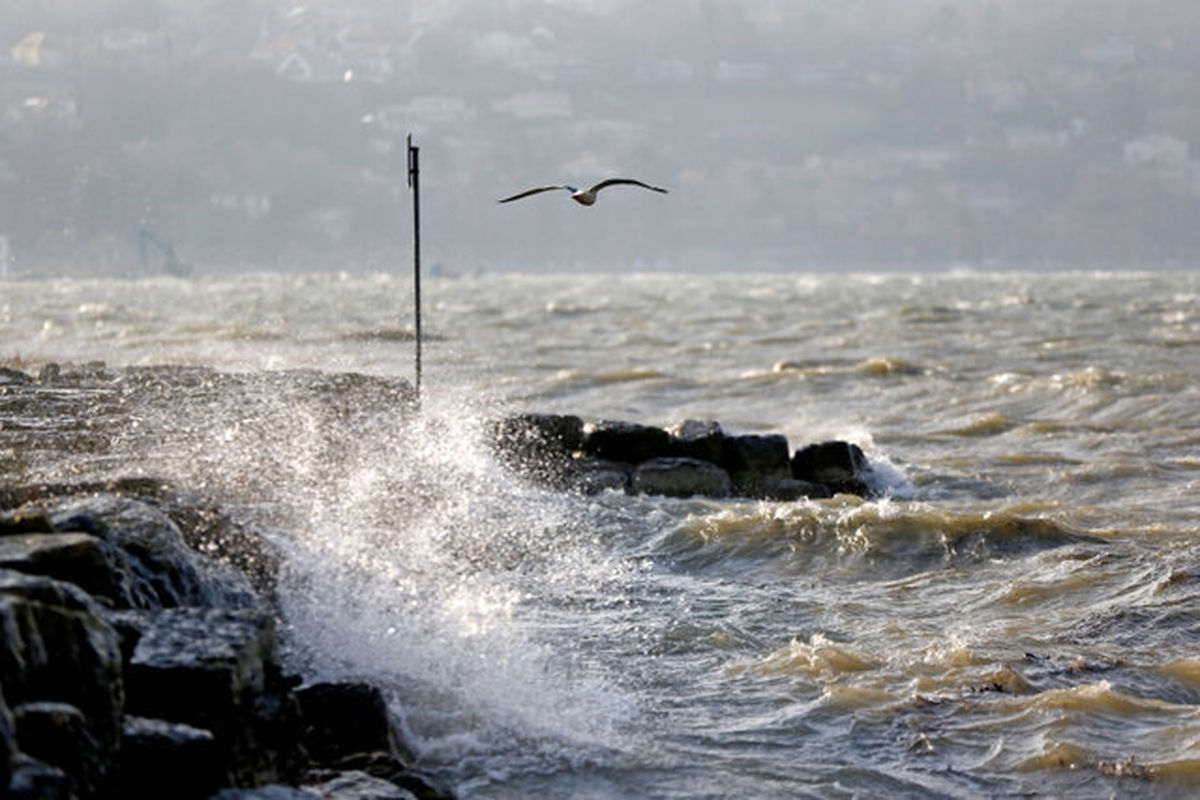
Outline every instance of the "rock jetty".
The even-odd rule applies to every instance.
[[[238,476],[250,497],[272,484],[290,465],[269,447],[270,438],[287,434],[287,408],[310,409],[334,452],[344,451],[344,437],[362,429],[362,414],[383,409],[380,424],[394,424],[413,408],[411,388],[401,381],[307,371],[232,375],[195,367],[154,367],[113,370],[100,363],[64,368],[49,363],[36,375],[0,366],[0,727],[0,797],[18,800],[161,800],[352,800],[450,797],[450,791],[416,769],[382,689],[362,682],[330,682],[290,673],[282,660],[275,593],[279,556],[268,540],[200,491],[144,475],[148,452],[192,460],[205,456],[213,427],[231,418],[247,428],[258,482]]]
[[[440,798],[450,794],[410,766],[411,758],[381,690],[359,682],[308,682],[286,671],[280,657],[276,617],[245,576],[196,552],[203,540],[228,533],[214,511],[181,502],[164,489],[138,480],[106,485],[39,487],[45,497],[0,512],[0,778],[1,796],[23,800],[177,798],[181,800]],[[271,558],[261,550],[253,558]]]
[[[843,441],[815,443],[791,452],[786,437],[780,434],[727,434],[716,421],[687,420],[668,429],[631,422],[604,420],[586,423],[579,416],[554,414],[521,414],[494,421],[489,428],[490,440],[502,459],[516,471],[546,485],[589,493],[610,490],[674,497],[744,497],[786,501],[807,498],[824,498],[843,493],[869,497],[871,467],[859,445]]]

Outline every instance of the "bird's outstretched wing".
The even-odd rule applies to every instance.
[[[499,200],[498,203],[505,203],[521,199],[528,196],[547,191],[568,189],[568,187],[559,185],[549,185],[530,189],[509,197]]]
[[[667,193],[666,189],[650,185],[638,180],[623,178],[613,178],[604,180],[591,187],[589,191],[594,193],[599,191],[604,188],[615,185],[632,185],[637,186],[660,193]]]

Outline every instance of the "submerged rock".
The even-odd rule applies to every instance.
[[[733,485],[728,473],[717,465],[705,460],[682,457],[652,458],[642,463],[634,470],[632,487],[635,492],[682,498],[701,495],[717,498],[728,497]]]

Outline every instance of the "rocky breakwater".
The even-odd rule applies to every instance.
[[[521,414],[493,422],[489,429],[491,440],[503,460],[520,473],[546,485],[589,493],[610,490],[675,497],[744,497],[786,501],[807,498],[823,498],[842,493],[870,496],[872,468],[858,445],[843,440],[814,443],[791,452],[787,438],[780,434],[727,434],[717,421],[688,420],[667,429],[625,421],[584,422],[579,416],[551,414]]]
[[[117,372],[96,366],[70,372],[46,369],[38,379],[8,368],[0,374],[0,798],[81,800],[159,798],[190,800],[425,798],[449,796],[447,791],[415,769],[383,692],[363,682],[332,682],[290,674],[281,657],[274,598],[279,558],[266,539],[201,494],[154,478],[104,476],[103,469],[132,464],[149,437],[166,450],[183,449],[194,432],[212,426],[203,403],[224,414],[231,402],[265,426],[271,419],[257,397],[334,398],[321,406],[332,424],[342,417],[338,403],[372,389],[362,379],[343,392],[347,378],[309,375],[221,376],[205,370],[170,369]],[[180,409],[180,385],[204,402],[188,404],[188,413],[155,415],[155,408]],[[158,417],[179,427],[146,431],[148,421]]]
[[[215,534],[214,511],[180,504],[144,482],[120,482],[107,486],[76,487],[77,491],[0,510],[0,783],[10,798],[279,798],[381,798],[440,797],[447,794],[407,765],[410,759],[382,692],[368,684],[308,682],[286,672],[280,657],[276,617],[243,575],[198,554],[188,542]]]

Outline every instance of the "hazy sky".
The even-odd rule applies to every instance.
[[[335,2],[132,0],[0,0],[0,114],[0,257],[17,270],[139,272],[138,231],[143,226],[198,268],[385,268],[405,258],[411,202],[405,184],[405,136],[413,132],[420,147],[427,263],[450,270],[513,268],[789,268],[975,265],[1194,266],[1200,256],[1200,17],[1189,2],[1114,0],[666,0],[660,3],[547,0],[343,0]],[[529,186],[558,182],[585,185],[609,176],[633,176],[671,189],[667,196],[617,186],[588,209],[555,192],[500,206],[494,200]],[[167,253],[150,241],[147,268],[158,270]]]

